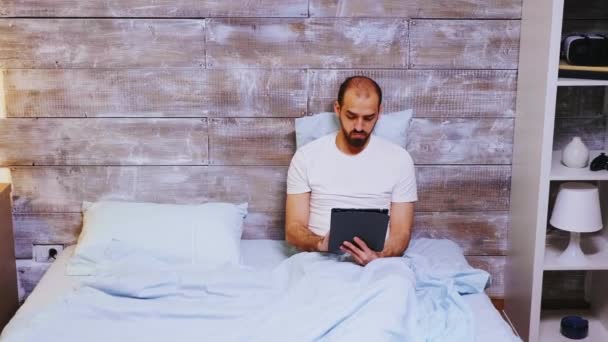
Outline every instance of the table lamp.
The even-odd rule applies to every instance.
[[[586,258],[580,247],[580,233],[587,233],[599,231],[603,226],[600,207],[598,188],[594,185],[588,183],[576,182],[566,182],[561,185],[556,200],[550,220],[550,224],[554,227],[563,230],[571,232],[568,246],[558,258],[558,262],[568,264],[585,262]]]

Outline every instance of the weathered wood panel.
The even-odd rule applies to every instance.
[[[14,69],[5,71],[4,84],[6,95],[7,117],[127,117],[202,116],[204,94],[202,84],[204,80],[202,69],[61,69]]]
[[[295,151],[295,132],[293,119],[263,119],[241,118],[231,118],[229,119],[210,119],[209,126],[209,152],[211,165],[288,165]]]
[[[79,212],[82,201],[112,200],[143,201],[166,203],[197,203],[209,201],[249,202],[251,212],[280,212],[284,210],[287,167],[261,166],[256,167],[204,166],[107,166],[50,167],[12,167],[14,211],[22,213],[29,212]],[[423,166],[417,168],[419,202],[417,206],[417,211],[457,211],[508,210],[510,175],[510,166],[475,166]]]
[[[307,110],[306,70],[256,70],[238,69],[216,70],[190,69],[13,69],[4,71],[4,83],[7,117],[167,117],[236,116],[255,117],[272,116],[291,117],[303,115]]]
[[[216,17],[302,17],[308,15],[307,0],[260,0],[244,2],[240,1],[210,0],[203,1],[197,0],[157,0],[153,1],[147,0],[89,0],[85,1],[75,0],[3,0],[0,10],[0,16],[39,17]]]
[[[413,120],[409,129],[407,149],[417,164],[510,164],[512,158],[513,136],[513,119],[425,119],[419,118]]]
[[[513,119],[426,119],[418,118],[413,120],[408,132],[408,150],[417,164],[510,164],[512,151]],[[252,119],[211,119],[209,128],[210,164],[215,165],[288,165],[295,151],[294,119]]]
[[[444,69],[455,68],[478,69],[516,69],[518,64],[520,24],[519,20],[413,20],[410,24],[410,67],[419,69],[432,68]]]
[[[503,210],[508,210],[509,206],[510,184],[510,166],[422,166],[416,168],[417,176],[419,201],[416,207],[417,211],[448,211]]]
[[[508,226],[508,212],[504,211],[491,212],[416,212],[413,234],[413,238],[445,238],[453,240],[462,247],[466,255],[505,255],[507,250],[506,237]],[[82,224],[82,217],[80,213],[44,213],[40,214],[14,214],[15,236],[15,249],[17,258],[32,258],[32,244],[57,244],[70,245],[76,243]],[[284,240],[284,212],[250,212],[245,220],[243,228],[243,239],[261,239]]]
[[[68,245],[75,244],[80,233],[82,224],[82,215],[79,213],[56,213],[52,214],[27,214],[13,215],[15,239],[15,252],[17,258],[32,258],[32,249],[34,244],[57,244]]]
[[[372,1],[366,0],[310,0],[310,15],[314,17],[394,17],[421,18],[461,18],[465,19],[472,18],[516,19],[521,18],[521,0],[488,0],[484,1],[474,0],[436,0],[432,1],[424,0],[376,0]]]
[[[364,69],[362,70],[309,70],[309,113],[316,113],[326,111],[333,111],[333,104],[337,96],[339,86],[347,77],[355,75],[364,75],[372,78],[381,86],[383,93],[383,106],[385,114],[413,107],[415,116],[420,117],[514,117],[516,86],[516,72],[508,70],[378,70]]]
[[[606,117],[598,116],[599,117],[579,118],[558,118],[555,122],[554,133],[553,150],[562,150],[575,136],[579,136],[589,149],[596,150],[603,150],[606,146],[607,131],[606,128]]]
[[[208,161],[207,119],[48,119],[5,119],[0,127],[0,165],[6,166],[19,165],[144,165],[148,164],[165,165],[206,165]]]
[[[583,1],[575,0],[565,0],[564,5],[564,19],[608,19],[608,3],[604,0],[587,0]]]
[[[205,70],[205,81],[203,85],[204,100],[202,112],[215,117],[297,117],[305,114],[307,107],[307,70],[287,70],[231,69],[223,70]]]
[[[505,257],[501,256],[471,256],[466,258],[472,266],[486,270],[491,274],[492,280],[492,285],[486,291],[490,297],[499,298],[504,297],[504,288],[503,273],[505,261]],[[22,259],[17,261],[18,276],[20,285],[25,291],[25,296],[29,295],[51,264],[47,263],[39,263],[29,260]]]
[[[465,255],[505,255],[507,251],[507,236],[509,221],[508,211],[486,211],[484,212],[417,212],[415,218],[413,233],[412,238],[419,238],[424,237],[438,239],[449,239],[457,243],[464,251]]]
[[[491,277],[491,284],[485,291],[490,297],[503,298],[504,296],[504,270],[506,262],[506,257],[502,256],[468,256],[467,259],[470,264],[474,267],[482,269],[490,273]]]
[[[284,68],[402,68],[407,66],[408,52],[408,22],[403,19],[229,19],[212,19],[207,22],[206,39],[207,45],[206,67],[210,68],[261,67]]]
[[[166,203],[200,203],[211,201],[248,202],[251,211],[274,212],[284,210],[286,179],[286,167],[261,167],[253,168],[190,166],[147,166],[143,167],[123,166],[108,167],[96,166],[75,166],[73,167],[20,167],[12,168],[15,187],[13,192],[14,210],[18,212],[79,212],[82,201],[113,200],[140,201]]]
[[[92,68],[115,67],[197,67],[204,66],[204,38],[205,24],[203,20],[166,20],[80,19],[65,20],[59,19],[2,19],[0,23],[0,68]]]

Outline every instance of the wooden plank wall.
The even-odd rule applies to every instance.
[[[383,88],[386,113],[413,107],[415,111],[408,148],[416,163],[420,201],[417,207],[415,235],[453,239],[463,247],[471,263],[492,272],[494,280],[487,293],[499,299],[503,294],[502,274],[507,246],[510,176],[521,9],[521,0],[428,1],[424,0],[262,0],[245,2],[233,0],[124,0],[3,0],[0,15],[0,115],[5,117],[0,126],[0,165],[12,167],[16,250],[22,286],[29,294],[48,265],[31,262],[33,244],[52,243],[73,244],[81,227],[80,202],[105,199],[187,203],[215,200],[250,202],[251,215],[246,220],[245,238],[283,238],[283,218],[286,168],[295,149],[294,118],[331,109],[340,82],[352,74],[363,74],[375,78]]]

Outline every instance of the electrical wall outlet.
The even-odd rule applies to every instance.
[[[33,258],[35,262],[49,263],[54,261],[57,256],[64,250],[64,246],[60,244],[37,244],[33,246]]]

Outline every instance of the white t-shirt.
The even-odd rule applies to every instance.
[[[329,232],[331,208],[375,208],[390,209],[391,202],[417,202],[416,180],[413,160],[407,151],[401,147],[372,134],[366,148],[357,155],[348,155],[339,150],[335,142],[337,133],[331,133],[307,144],[297,150],[290,164],[287,180],[287,194],[311,193],[310,202],[309,229],[315,234],[323,236]]]

